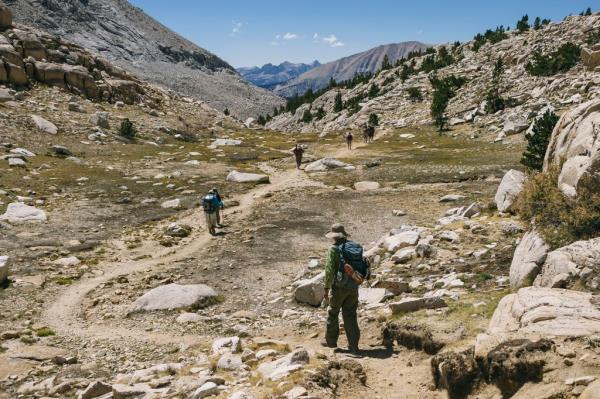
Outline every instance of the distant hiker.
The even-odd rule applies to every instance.
[[[222,199],[219,193],[217,188],[213,188],[212,190],[217,199],[220,204],[220,205],[216,212],[217,220],[217,227],[221,228],[222,227],[223,227],[221,223],[222,219],[222,213],[224,206]]]
[[[207,195],[202,198],[202,205],[205,215],[208,230],[211,235],[216,235],[217,217],[218,210],[223,206],[222,202],[218,198],[213,189]]]
[[[325,273],[325,300],[329,301],[325,340],[322,345],[327,347],[336,348],[339,335],[339,314],[341,309],[348,345],[350,353],[357,354],[359,349],[360,332],[357,319],[357,312],[359,293],[359,287],[365,279],[369,277],[369,263],[363,256],[363,248],[358,244],[347,239],[348,235],[341,224],[334,224],[326,237],[334,241],[328,252]]]
[[[295,160],[297,169],[301,169],[300,168],[302,162],[302,158],[304,153],[304,149],[298,144],[296,144],[296,145],[292,151],[295,157]]]
[[[373,140],[375,135],[375,126],[373,126],[368,124],[367,126],[368,134],[368,141],[370,144]]]
[[[352,149],[353,135],[351,131],[347,132],[346,136],[345,136],[347,144],[348,149],[350,150]]]
[[[363,130],[363,137],[364,143],[368,143],[369,137],[369,133],[368,126],[366,126]]]

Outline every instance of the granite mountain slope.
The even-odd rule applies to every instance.
[[[124,0],[9,0],[5,3],[13,10],[15,22],[26,24],[60,36],[98,53],[144,80],[163,85],[180,93],[206,101],[218,110],[229,108],[234,115],[243,118],[265,112],[280,104],[281,100],[270,92],[256,87],[243,80],[232,66],[218,57],[177,34]]]
[[[412,51],[425,50],[429,45],[414,41],[407,42],[395,43],[378,46],[369,50],[342,58],[322,65],[302,74],[298,77],[285,84],[279,86],[274,89],[275,93],[285,97],[291,97],[297,94],[301,94],[310,89],[316,90],[325,87],[329,82],[331,78],[340,81],[350,79],[358,73],[374,72],[380,67],[386,54],[392,63],[398,59],[406,56]]]
[[[240,74],[247,80],[257,86],[267,89],[273,89],[278,85],[282,85],[310,70],[321,65],[316,59],[311,64],[284,62],[278,65],[274,65],[270,63],[266,64],[261,67],[242,67],[237,69]]]

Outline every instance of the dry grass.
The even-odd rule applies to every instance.
[[[515,209],[522,219],[526,221],[532,221],[547,243],[554,249],[582,239],[589,239],[596,236],[600,233],[600,191],[597,180],[587,174],[580,179],[577,190],[579,194],[574,198],[564,195],[557,185],[560,169],[556,167],[545,173],[533,174],[524,186],[523,190],[515,202]]]

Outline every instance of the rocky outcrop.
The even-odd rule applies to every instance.
[[[590,49],[585,47],[581,49],[581,59],[583,63],[587,69],[593,71],[596,67],[600,66],[600,49],[597,45]]]
[[[589,240],[576,242],[548,253],[540,273],[535,280],[534,286],[557,288],[565,288],[576,279],[580,279],[584,285],[590,289],[597,289],[600,285],[600,278],[598,274],[600,270],[600,238],[597,238]]]
[[[510,284],[512,288],[517,288],[531,285],[538,274],[542,265],[546,259],[549,248],[537,231],[533,230],[524,235],[519,243],[514,253],[509,272]]]
[[[523,172],[511,169],[504,176],[497,190],[495,197],[495,201],[498,211],[502,212],[506,212],[510,211],[514,201],[517,196],[521,191],[523,187],[523,183],[526,181],[527,177]]]
[[[310,163],[303,169],[307,172],[322,172],[336,169],[353,170],[356,168],[353,166],[338,160],[334,158],[324,158]]]
[[[593,100],[585,103],[567,112],[561,117],[553,131],[544,161],[544,171],[548,171],[553,166],[562,165],[558,182],[559,186],[564,193],[571,196],[576,195],[578,182],[584,174],[596,174],[600,167],[600,141],[597,136],[600,132],[600,100]]]
[[[529,287],[519,289],[517,293],[505,296],[498,305],[490,321],[488,333],[493,335],[510,333],[533,334],[540,334],[545,337],[554,336],[568,336],[572,337],[583,336],[600,333],[600,309],[594,296],[590,293],[561,289]]]

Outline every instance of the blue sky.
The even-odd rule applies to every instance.
[[[268,62],[279,63],[283,61],[308,62],[317,59],[323,63],[369,49],[381,44],[413,40],[429,43],[437,43],[469,40],[477,33],[501,24],[514,28],[516,20],[527,12],[532,20],[536,16],[559,21],[568,14],[577,14],[589,6],[594,6],[594,0],[432,0],[409,1],[375,0],[347,0],[343,1],[321,0],[288,1],[260,0],[249,1],[241,0],[215,1],[188,0],[129,0],[134,4],[170,28],[227,61],[235,67],[261,65]]]

